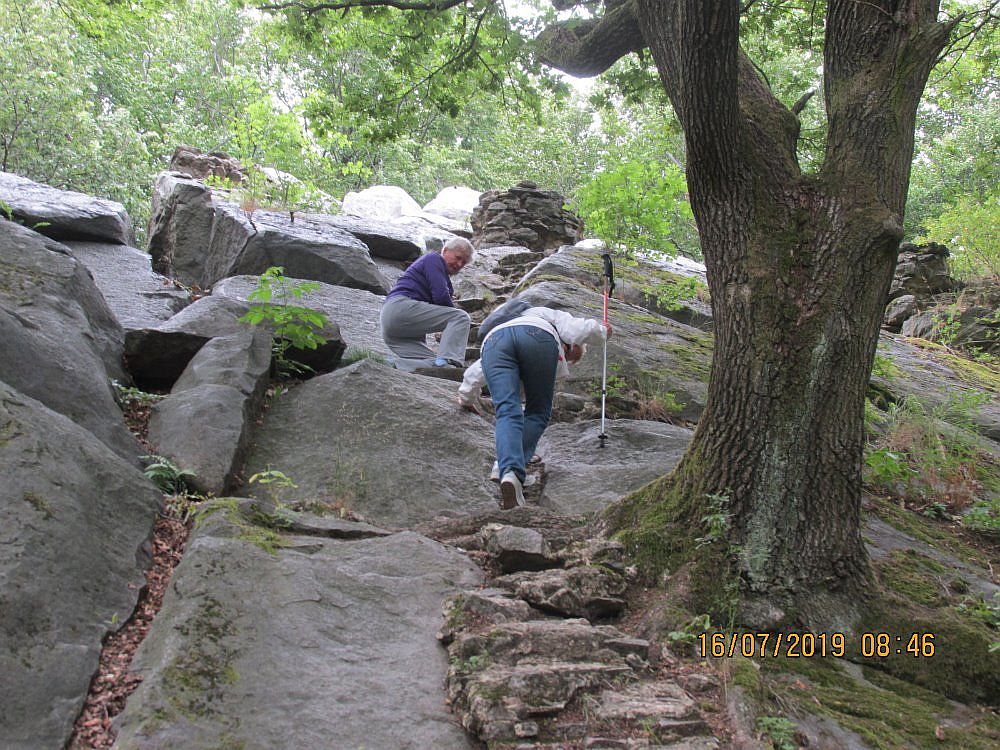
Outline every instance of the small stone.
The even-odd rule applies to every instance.
[[[539,733],[539,728],[537,723],[533,721],[524,721],[515,723],[514,728],[515,735],[519,738],[529,738],[536,737]]]

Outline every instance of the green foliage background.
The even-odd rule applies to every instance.
[[[444,187],[460,183],[481,191],[529,179],[561,192],[588,218],[592,232],[617,242],[698,256],[696,232],[684,203],[684,142],[648,58],[622,59],[584,95],[539,64],[530,41],[553,12],[541,4],[476,1],[443,13],[404,13],[381,7],[309,15],[297,9],[267,14],[240,0],[0,0],[0,168],[46,183],[123,201],[141,231],[147,218],[152,182],[179,144],[228,152],[248,165],[275,167],[334,197],[375,183],[396,184],[424,203]],[[908,239],[935,239],[954,248],[956,271],[966,276],[997,274],[998,177],[1000,87],[997,76],[997,30],[963,0],[948,0],[944,13],[971,12],[931,81],[920,113],[907,218]],[[742,21],[743,43],[778,96],[789,107],[811,90],[822,91],[823,4],[749,4]],[[817,167],[823,159],[826,125],[821,96],[813,96],[803,108],[800,160],[806,172]],[[629,216],[630,229],[602,226],[615,211]]]

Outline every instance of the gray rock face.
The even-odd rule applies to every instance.
[[[130,331],[154,327],[167,320],[191,303],[191,295],[175,286],[169,279],[152,271],[150,255],[140,250],[129,246],[66,241],[67,246],[72,253],[89,271],[111,310],[128,337]]]
[[[126,379],[121,365],[122,331],[86,269],[73,257],[65,246],[12,222],[0,221],[0,379],[84,427],[118,454],[134,460],[140,449],[125,426],[109,380]]]
[[[708,302],[689,295],[685,286],[690,278],[705,285],[706,275],[704,265],[682,257],[671,259],[656,260],[639,258],[629,265],[618,262],[615,268],[616,284],[614,298],[684,324],[703,330],[712,330],[712,311]],[[603,292],[603,245],[586,241],[573,246],[565,246],[543,260],[523,278],[518,288],[522,289],[543,280],[564,278],[600,292]]]
[[[283,501],[336,500],[378,524],[409,525],[449,512],[459,513],[496,507],[496,489],[487,479],[493,459],[493,432],[489,421],[457,408],[455,383],[403,373],[367,359],[328,375],[316,377],[276,399],[268,411],[247,465],[247,475],[278,467],[299,486],[284,493]]]
[[[252,327],[245,330],[214,338],[207,343],[192,360],[174,385],[173,394],[205,385],[224,385],[235,389],[243,394],[257,399],[261,398],[267,386],[271,354],[271,335],[261,327]]]
[[[470,748],[474,746],[452,719],[442,699],[442,686],[448,659],[433,637],[441,623],[440,604],[460,586],[475,586],[482,580],[479,570],[461,554],[411,532],[350,542],[289,535],[273,556],[249,542],[239,527],[213,516],[193,536],[157,620],[132,666],[145,678],[121,716],[117,747],[138,749],[237,746],[252,748],[302,747],[385,748]]]
[[[0,746],[14,750],[63,747],[69,738],[98,663],[102,637],[132,613],[143,578],[145,555],[140,550],[150,531],[163,498],[137,469],[117,456],[79,426],[0,381],[0,459],[4,480],[0,485],[0,660]]]
[[[211,265],[203,281],[206,288],[225,277],[246,274],[261,274],[272,266],[282,266],[288,278],[304,279],[361,289],[380,294],[388,293],[388,285],[371,259],[367,246],[346,231],[298,216],[291,222],[287,214],[259,210],[247,218],[241,208],[226,204],[219,204],[213,244],[221,250],[220,259],[235,255],[234,263],[221,265],[213,272]]]
[[[679,405],[677,417],[691,420],[696,419],[705,403],[712,348],[711,335],[617,300],[611,300],[608,313],[614,332],[607,344],[609,396],[613,397],[619,392],[635,400],[671,399]],[[518,295],[532,303],[563,310],[577,316],[601,319],[604,298],[599,293],[571,283],[556,281],[543,281],[527,288]],[[570,367],[570,376],[556,387],[560,390],[590,396],[600,393],[602,352],[594,346],[577,365]]]
[[[162,173],[156,182],[149,236],[149,249],[157,269],[185,283],[207,288],[221,279],[239,274],[261,274],[271,266],[282,266],[287,277],[320,281],[383,293],[387,292],[387,283],[373,263],[365,245],[348,232],[302,217],[292,218],[289,214],[258,210],[249,214],[238,206],[215,200],[210,189],[196,180],[174,173]]]
[[[536,262],[543,256],[527,248],[518,246],[501,246],[485,248],[477,250],[471,263],[452,279],[456,297],[460,299],[481,299],[491,303],[501,296],[506,296],[520,278],[523,266]],[[511,274],[517,274],[515,280],[511,279]]]
[[[972,399],[978,402],[974,407],[965,407],[970,428],[994,441],[1000,441],[1000,399],[988,383],[977,383],[956,367],[956,357],[922,349],[896,336],[883,332],[880,339],[879,353],[890,358],[894,367],[892,373],[887,375],[873,375],[871,382],[897,402],[907,396],[916,397],[929,408],[938,407],[963,399]]]
[[[310,220],[348,232],[365,244],[372,256],[399,261],[414,261],[425,251],[423,238],[386,222],[379,222],[345,214],[333,215],[307,214]]]
[[[339,330],[339,339],[347,348],[348,355],[364,350],[386,358],[391,354],[382,339],[379,324],[379,313],[384,298],[366,291],[320,283],[318,290],[307,292],[295,303],[323,313],[331,324],[336,325]],[[212,288],[212,295],[246,302],[250,293],[257,285],[257,277],[237,276],[222,280]]]
[[[656,478],[667,473],[679,462],[693,435],[691,430],[659,422],[621,419],[606,421],[607,440],[603,449],[599,447],[600,421],[551,424],[543,435],[537,450],[546,467],[546,479],[540,505],[567,514],[574,514],[598,511]]]
[[[0,172],[0,201],[10,206],[13,216],[29,227],[44,223],[48,225],[37,228],[40,233],[59,240],[75,240],[104,241],[125,245],[135,245],[135,237],[131,221],[123,205],[114,201],[101,199],[75,192],[56,189],[10,173]]]
[[[196,491],[218,495],[231,488],[245,457],[251,436],[253,421],[260,409],[268,380],[271,358],[271,337],[265,330],[257,329],[212,339],[193,358],[176,383],[170,396],[154,405],[150,419],[148,438],[156,453],[170,458],[180,467],[196,474],[187,483]]]

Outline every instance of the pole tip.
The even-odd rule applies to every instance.
[[[599,443],[600,443],[599,447],[603,449],[605,446],[605,442],[607,438],[607,436],[605,433],[601,433],[598,437],[599,437]]]

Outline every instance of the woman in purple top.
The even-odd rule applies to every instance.
[[[411,372],[419,367],[434,366],[463,367],[470,326],[470,315],[453,304],[454,291],[450,278],[471,261],[473,254],[472,244],[461,238],[455,238],[446,242],[440,253],[427,253],[416,260],[398,280],[388,295],[381,311],[380,320],[383,339],[395,356],[394,364],[399,369]],[[438,353],[426,346],[426,334],[442,331]]]

